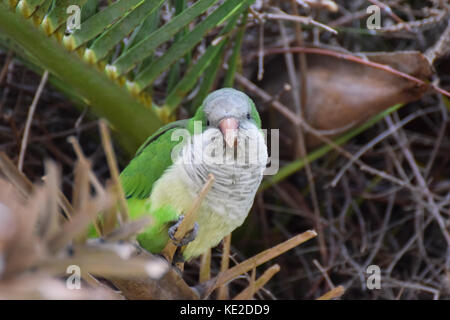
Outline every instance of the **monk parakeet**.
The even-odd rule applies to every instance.
[[[246,94],[231,88],[225,88],[213,92],[207,96],[192,118],[171,123],[161,128],[140,147],[135,156],[120,175],[132,219],[148,214],[152,216],[153,224],[136,237],[141,246],[153,253],[159,253],[169,240],[169,230],[180,217],[189,210],[207,180],[208,174],[213,174],[216,179],[197,212],[198,231],[194,240],[185,246],[183,252],[183,260],[189,260],[203,253],[208,249],[218,245],[222,238],[230,233],[244,222],[252,206],[255,194],[261,182],[267,161],[267,149],[259,115],[252,100]]]

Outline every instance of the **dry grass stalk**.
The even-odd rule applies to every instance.
[[[315,300],[329,300],[337,298],[343,295],[345,291],[344,287],[343,286],[339,286],[335,288],[334,288],[325,294]]]
[[[143,230],[150,224],[151,224],[152,220],[150,217],[144,217],[139,219],[128,222],[108,233],[105,233],[104,238],[109,241],[115,241],[127,239],[131,238],[133,235],[137,234]]]
[[[0,180],[1,225],[0,232],[0,257],[4,264],[0,271],[1,276],[0,287],[0,297],[28,299],[75,299],[79,298],[90,299],[96,298],[109,299],[123,298],[107,287],[98,283],[90,274],[98,275],[102,277],[115,276],[126,278],[144,276],[154,279],[160,278],[168,270],[167,265],[162,259],[151,256],[142,257],[134,257],[135,246],[128,243],[98,242],[94,241],[73,245],[74,241],[80,233],[84,232],[91,221],[99,211],[110,204],[103,198],[85,199],[86,203],[81,205],[84,211],[76,213],[71,221],[62,221],[58,219],[60,215],[57,205],[59,178],[58,170],[54,164],[46,163],[46,182],[45,186],[33,186],[33,192],[26,198],[7,182]],[[59,277],[67,274],[67,268],[73,264],[81,269],[81,274],[86,283],[81,283],[82,290],[70,290]],[[26,277],[27,285],[23,281]]]
[[[75,137],[71,136],[67,139],[69,143],[71,143],[75,153],[76,154],[79,161],[88,161],[85,156],[80,145],[76,139]],[[92,171],[90,167],[88,172],[89,176],[89,180],[90,182],[93,186],[96,192],[99,194],[105,193],[105,190],[94,173]]]
[[[284,242],[262,252],[229,269],[225,272],[221,273],[209,281],[205,285],[205,296],[209,296],[213,290],[245,273],[254,268],[270,260],[295,247],[317,236],[317,233],[313,230],[309,230],[287,240]]]
[[[100,120],[99,124],[102,141],[102,143],[110,171],[118,196],[120,211],[121,223],[128,221],[129,216],[127,203],[124,194],[123,188],[119,178],[119,171],[109,132],[106,122],[104,120]]]
[[[90,197],[90,188],[88,174],[90,170],[90,162],[79,159],[75,166],[75,172],[73,193],[72,200],[73,205],[76,212],[85,212],[86,210],[85,205],[87,204]],[[76,239],[76,242],[82,243],[86,241],[87,235],[87,229]],[[96,231],[100,234],[99,226],[96,226]]]
[[[231,234],[230,234],[223,239],[223,248],[220,273],[221,272],[222,273],[229,269],[229,260],[231,241]],[[227,284],[224,284],[218,288],[217,297],[218,300],[225,300],[229,299],[229,294]]]
[[[252,298],[254,294],[266,284],[274,275],[280,271],[280,267],[277,263],[269,268],[255,281],[249,284],[250,285],[232,299],[235,300],[247,300]]]
[[[74,210],[62,194],[58,187],[60,183],[59,171],[54,163],[46,162],[45,186],[34,185],[25,178],[3,152],[0,156],[0,170],[13,182],[14,186],[0,179],[1,228],[0,229],[0,258],[2,262],[0,288],[0,296],[4,297],[3,292],[9,292],[4,298],[41,299],[58,298],[111,299],[124,298],[99,282],[92,275],[99,276],[103,278],[116,277],[125,281],[144,277],[156,287],[157,281],[167,273],[168,267],[166,262],[151,255],[136,255],[136,245],[128,242],[113,242],[126,238],[145,227],[150,219],[142,219],[125,224],[102,240],[91,239],[85,242],[85,233],[88,227],[101,211],[111,210],[117,202],[116,195],[109,190],[92,197],[89,193],[89,163],[81,156],[76,168],[74,189]],[[85,281],[81,283],[83,287],[81,291],[68,289],[59,277],[67,275],[67,268],[71,265],[78,266]],[[61,219],[59,208],[64,202],[73,214],[70,220]],[[180,284],[181,280],[171,275],[172,287],[188,289]],[[195,294],[189,293],[178,297],[186,298]],[[24,276],[30,285],[24,286]],[[38,291],[38,284],[45,288]],[[30,269],[36,271],[29,273]]]
[[[24,132],[22,140],[21,145],[18,163],[18,168],[20,172],[22,172],[23,164],[27,147],[29,134],[34,114],[38,103],[46,83],[48,78],[48,72],[49,71],[45,70],[40,83],[37,89],[33,100],[31,105],[29,109]]]
[[[211,279],[211,249],[208,249],[206,253],[203,254],[201,260],[200,264],[199,277],[199,283],[202,283],[207,281]]]
[[[0,152],[0,170],[8,179],[20,192],[24,197],[28,197],[32,193],[33,189],[33,184],[29,180],[24,174],[20,172],[8,156],[4,152]],[[61,191],[58,190],[58,203],[61,207],[66,215],[66,218],[70,220],[70,218],[73,214],[73,207]]]

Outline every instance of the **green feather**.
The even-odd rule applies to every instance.
[[[171,137],[174,130],[186,128],[189,120],[180,120],[162,127],[145,141],[129,164],[122,172],[120,176],[127,202],[130,215],[133,220],[144,215],[150,215],[152,218],[151,226],[137,236],[137,240],[145,249],[153,253],[158,253],[163,249],[168,240],[168,233],[169,223],[177,220],[179,213],[169,206],[162,207],[153,212],[150,212],[150,203],[148,199],[150,195],[154,184],[172,164],[171,151],[180,141],[172,141]]]
[[[172,141],[171,136],[174,130],[186,128],[189,120],[181,120],[169,124],[161,128],[149,138],[138,150],[135,156],[128,165],[122,172],[120,176],[125,195],[128,199],[130,198],[145,199],[149,197],[154,183],[161,177],[166,169],[172,165],[171,153],[173,149],[180,141]]]
[[[137,236],[137,240],[145,249],[153,253],[159,253],[164,247],[169,239],[168,234],[168,230],[170,223],[176,221],[180,213],[175,211],[169,204],[152,212],[150,210],[150,203],[148,199],[155,183],[173,163],[171,155],[173,148],[182,141],[172,141],[172,133],[178,129],[185,129],[194,128],[189,124],[197,118],[195,118],[173,122],[164,126],[147,139],[141,147],[137,151],[135,156],[128,165],[122,172],[120,176],[127,202],[130,215],[133,220],[144,215],[150,215],[152,218],[151,226]],[[201,111],[197,112],[200,116]]]

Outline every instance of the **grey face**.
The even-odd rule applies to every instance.
[[[209,123],[209,126],[218,127],[221,120],[228,118],[234,118],[240,122],[244,122],[249,121],[252,107],[250,103],[250,98],[245,94],[237,90],[230,88],[225,88],[215,91],[208,95],[204,102],[204,112]]]

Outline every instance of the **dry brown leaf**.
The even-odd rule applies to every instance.
[[[307,106],[305,112],[305,118],[315,129],[330,131],[325,135],[333,136],[354,127],[374,115],[398,103],[405,103],[417,100],[429,89],[395,74],[366,65],[330,56],[307,54],[308,65],[307,82]],[[365,53],[368,60],[389,66],[395,69],[425,81],[429,79],[432,74],[432,69],[424,55],[419,52],[410,51],[406,52],[384,53]],[[287,71],[281,59],[276,59],[266,67],[266,77],[262,84],[263,88],[275,97],[281,94],[280,101],[287,106],[293,106],[290,93],[285,92],[285,85],[288,81]],[[308,146],[316,146],[320,140],[308,135],[307,140]],[[277,127],[283,127],[283,123],[277,123]]]

